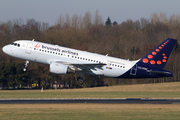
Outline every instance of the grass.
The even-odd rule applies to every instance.
[[[0,104],[0,119],[3,120],[15,119],[28,120],[36,119],[37,120],[47,120],[51,119],[52,120],[57,119],[64,120],[68,119],[69,120],[107,120],[111,119],[116,120],[145,120],[143,119],[150,120],[179,120],[180,116],[180,104]],[[42,92],[39,90],[0,90],[0,99],[18,98],[180,98],[180,81],[175,83],[164,83],[154,84],[132,85],[115,86],[107,87],[86,88],[80,89],[72,89],[50,90],[45,90]]]
[[[49,90],[45,90],[42,92],[39,90],[0,90],[0,99],[8,99],[13,98],[17,99],[22,98],[180,98],[180,82],[174,82],[172,83],[164,83],[150,84],[130,85],[117,86],[103,87],[88,88],[76,89],[65,89]]]
[[[39,120],[43,119],[44,120],[55,119],[66,120],[64,119],[73,120],[93,120],[91,119],[98,120],[107,120],[111,119],[116,120],[122,119],[120,120],[145,120],[143,119],[150,120],[179,120],[180,116],[180,105],[161,105],[135,104],[4,104],[0,105],[0,119],[5,120],[14,119],[29,120],[34,119]]]

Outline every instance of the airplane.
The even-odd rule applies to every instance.
[[[57,74],[78,73],[80,77],[76,79],[81,86],[84,82],[83,77],[82,79],[83,74],[87,74],[101,76],[116,78],[151,78],[168,77],[172,77],[173,73],[169,71],[163,69],[168,60],[170,54],[174,47],[177,40],[172,38],[168,38],[161,43],[151,51],[139,60],[131,61],[100,54],[83,51],[51,44],[40,42],[32,40],[20,40],[16,41],[11,44],[7,45],[2,48],[3,52],[9,55],[26,61],[24,71],[26,71],[29,61],[48,65],[51,73]]]

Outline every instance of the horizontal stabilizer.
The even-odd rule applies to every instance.
[[[165,75],[166,74],[173,74],[171,72],[163,71],[148,71],[151,73],[159,75],[161,74]]]

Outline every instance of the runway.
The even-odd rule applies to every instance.
[[[107,104],[180,104],[180,99],[162,99],[152,98],[154,99],[146,98],[124,98],[106,99],[108,98],[102,99],[95,99],[97,98],[91,99],[93,98],[85,99],[78,98],[72,99],[58,99],[54,98],[56,99],[0,99],[0,104],[56,104],[79,103],[90,103]]]

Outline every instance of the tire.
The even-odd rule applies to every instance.
[[[79,77],[78,80],[77,80],[80,85],[82,85],[84,82],[83,78]]]

